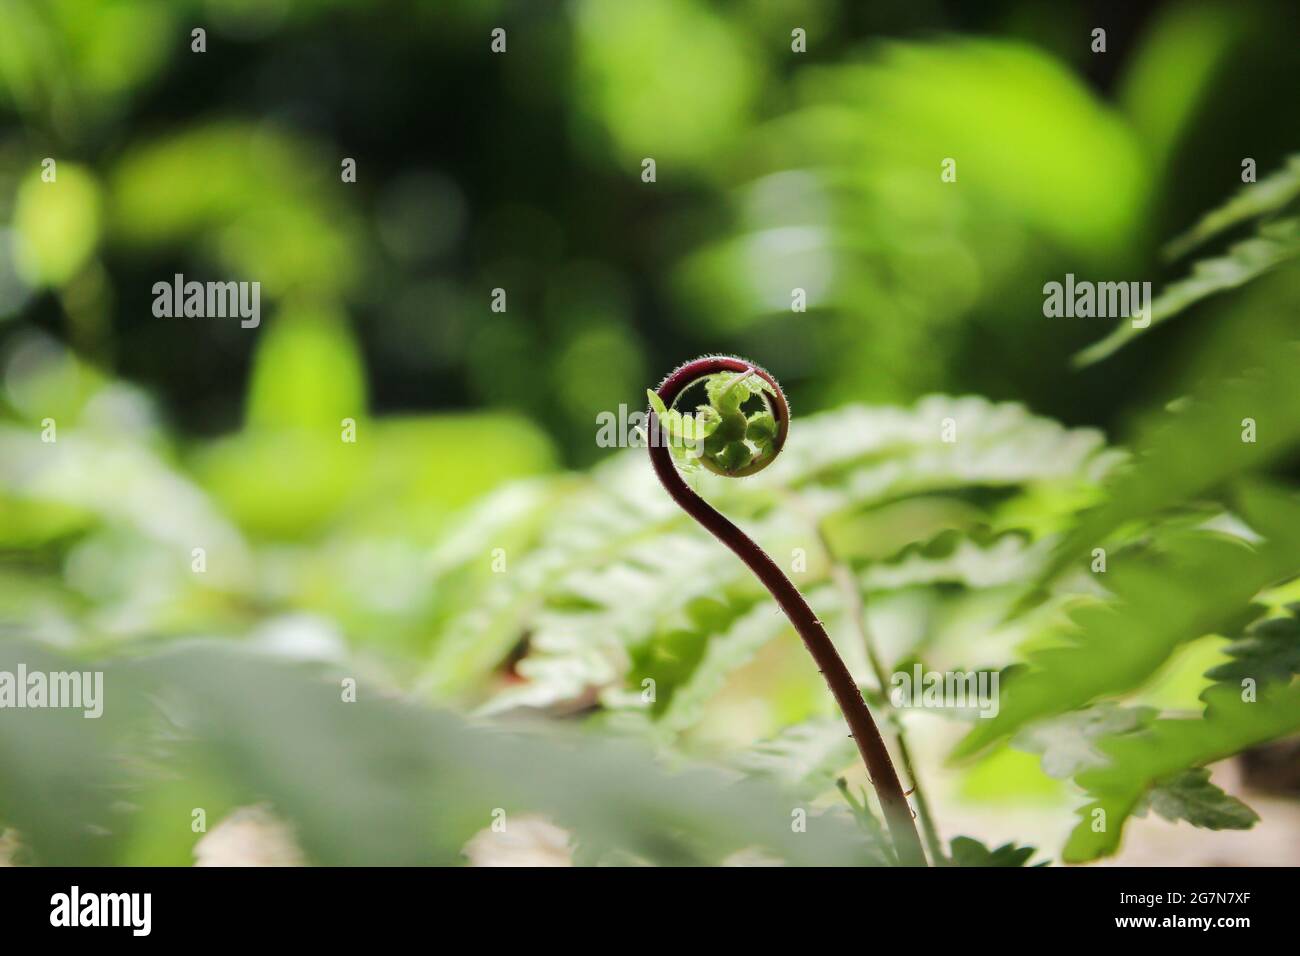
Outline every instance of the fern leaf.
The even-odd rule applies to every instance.
[[[1184,642],[1212,633],[1229,633],[1257,593],[1300,568],[1300,504],[1281,494],[1253,492],[1247,498],[1254,525],[1269,532],[1270,538],[1254,550],[1238,541],[1206,533],[1181,532],[1167,539],[1162,550],[1111,565],[1106,577],[1114,600],[1082,606],[1073,613],[1070,627],[1049,646],[1028,655],[1028,667],[1008,675],[1002,686],[1001,707],[996,717],[980,722],[957,747],[954,757],[972,755],[1033,721],[1083,707],[1099,697],[1125,692],[1139,686]]]
[[[1300,442],[1300,377],[1294,373],[1300,366],[1300,343],[1272,344],[1260,354],[1258,367],[1240,377],[1212,382],[1202,387],[1175,411],[1157,411],[1142,422],[1133,445],[1135,466],[1113,473],[1104,504],[1085,515],[1060,545],[1034,586],[1038,590],[1100,545],[1127,522],[1146,522],[1217,488],[1235,476],[1259,471],[1286,457]],[[1241,440],[1242,421],[1248,417],[1260,424],[1254,443]]]
[[[192,758],[221,769],[220,780],[242,802],[268,800],[293,827],[309,860],[324,865],[454,865],[469,837],[489,826],[493,806],[510,814],[539,813],[570,831],[585,859],[619,858],[658,863],[714,863],[750,847],[794,864],[851,865],[872,862],[854,825],[833,813],[811,818],[805,832],[793,833],[789,824],[792,795],[771,780],[737,779],[736,773],[690,765],[669,773],[641,748],[595,736],[521,735],[469,726],[454,716],[413,706],[363,681],[356,701],[340,704],[338,675],[213,643],[196,642],[123,663],[97,664],[118,703],[93,722],[72,711],[23,711],[41,719],[0,722],[0,821],[18,826],[41,863],[113,863],[137,826],[176,827],[190,839],[188,813],[178,825],[141,813],[161,784],[140,769],[161,750],[169,761]],[[20,660],[63,671],[73,666],[26,643],[0,640],[0,666],[12,670]]]
[[[1167,259],[1175,260],[1212,238],[1234,227],[1256,218],[1280,211],[1300,195],[1300,155],[1293,155],[1287,158],[1284,168],[1254,183],[1245,184],[1232,199],[1203,216],[1192,228],[1167,244],[1164,254]]]
[[[1166,286],[1150,304],[1149,322],[1141,328],[1129,323],[1121,324],[1108,336],[1079,352],[1073,360],[1077,366],[1086,366],[1105,359],[1129,342],[1209,296],[1244,285],[1276,266],[1300,257],[1300,219],[1294,217],[1261,224],[1255,236],[1232,245],[1225,255],[1198,261],[1189,276]]]
[[[1250,829],[1259,819],[1258,815],[1241,801],[1229,795],[1210,781],[1210,771],[1205,768],[1192,768],[1176,774],[1154,786],[1135,810],[1133,816],[1144,816],[1147,806],[1169,822],[1184,820],[1196,827],[1211,830],[1234,829]]]
[[[830,789],[845,768],[853,765],[858,758],[856,745],[846,732],[843,720],[835,716],[812,719],[786,728],[774,736],[737,755],[734,762],[740,769],[753,776],[772,778],[796,793],[816,796]]]
[[[659,487],[641,452],[634,450],[611,459],[549,506],[549,518],[532,549],[512,558],[508,573],[495,576],[470,611],[448,623],[429,664],[428,686],[436,695],[465,694],[512,652],[524,652],[513,668],[518,680],[493,693],[483,712],[498,713],[515,708],[643,707],[641,681],[655,680],[653,716],[670,736],[698,719],[700,699],[779,633],[748,622],[747,614],[781,620],[745,567],[679,513]],[[799,420],[780,458],[765,472],[741,483],[707,475],[697,477],[702,493],[769,547],[781,543],[818,552],[814,521],[838,525],[840,513],[861,514],[882,505],[924,495],[929,504],[989,488],[1005,494],[1057,485],[1094,487],[1115,459],[1096,431],[1066,429],[1012,404],[931,396],[911,410],[848,408]],[[904,554],[877,573],[871,561],[855,561],[855,569],[877,590],[911,586],[988,586],[1042,560],[1041,548],[1029,553],[1023,537],[965,548],[951,538],[922,555]],[[798,583],[815,591],[828,580],[825,563],[813,559]],[[961,441],[946,444],[939,433],[945,417],[955,421]],[[995,558],[1002,575],[978,579],[980,558]],[[834,593],[820,592],[819,607],[831,616],[837,603]],[[781,507],[794,494],[802,508]]]
[[[706,704],[723,685],[728,675],[750,661],[762,646],[781,635],[793,632],[787,619],[768,602],[762,602],[724,632],[708,639],[703,657],[686,680],[673,690],[658,725],[670,733],[683,731],[697,723]],[[827,601],[834,601],[834,592],[828,588],[809,594],[809,601],[821,616],[827,616]]]
[[[1201,696],[1207,703],[1202,720],[1168,719],[1145,725],[1144,733],[1114,721],[1105,739],[1094,739],[1103,759],[1076,768],[1077,780],[1096,799],[1080,812],[1084,819],[1072,836],[1066,859],[1092,859],[1115,850],[1124,813],[1142,816],[1148,807],[1169,821],[1183,819],[1195,826],[1212,829],[1247,829],[1259,819],[1253,810],[1212,784],[1203,765],[1300,728],[1300,684],[1293,679],[1300,671],[1300,617],[1295,606],[1251,624],[1225,650],[1233,660],[1206,672],[1216,683]],[[1098,839],[1091,826],[1094,810],[1104,811],[1114,829],[1114,840]]]
[[[1093,799],[1079,811],[1081,819],[1069,839],[1062,855],[1067,862],[1083,862],[1112,854],[1118,847],[1124,824],[1153,786],[1176,780],[1175,776],[1224,758],[1250,747],[1300,730],[1300,684],[1265,686],[1255,701],[1244,700],[1241,690],[1228,685],[1217,684],[1205,693],[1206,709],[1202,719],[1158,719],[1141,732],[1102,740],[1099,745],[1109,763],[1080,774],[1077,781]]]
[[[1300,673],[1300,605],[1291,604],[1282,615],[1269,617],[1251,624],[1240,639],[1228,645],[1224,650],[1232,660],[1210,670],[1205,676],[1217,681],[1238,683],[1247,680],[1262,684],[1279,681],[1283,682]]]

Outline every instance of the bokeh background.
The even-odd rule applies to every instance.
[[[199,637],[347,667],[385,692],[480,715],[512,711],[531,682],[551,689],[521,703],[555,722],[595,722],[618,710],[610,693],[637,688],[638,667],[657,654],[687,673],[701,654],[630,623],[625,658],[601,657],[599,640],[566,658],[556,643],[539,645],[568,669],[564,679],[515,666],[539,648],[533,605],[573,610],[541,564],[499,610],[497,548],[506,562],[544,549],[549,518],[593,482],[616,485],[637,466],[596,445],[598,414],[644,404],[644,389],[681,361],[711,351],[754,357],[781,378],[799,419],[836,408],[912,406],[926,394],[977,395],[1017,403],[1070,429],[1098,429],[1113,444],[1139,433],[1142,417],[1229,362],[1239,350],[1295,327],[1295,272],[1284,269],[1202,303],[1101,362],[1077,368],[1070,357],[1112,330],[1104,320],[1044,319],[1042,285],[1072,272],[1083,279],[1151,280],[1157,288],[1187,272],[1160,249],[1209,210],[1232,198],[1249,156],[1263,178],[1295,151],[1300,85],[1293,4],[591,0],[349,3],[342,0],[0,0],[0,632],[78,657],[128,657]],[[937,801],[948,807],[945,838],[969,824],[993,837],[1059,841],[1079,796],[1040,771],[1034,758],[939,770],[950,737],[920,731]],[[798,645],[731,675],[711,708],[684,720],[680,750],[716,756],[826,711],[816,680],[800,668]],[[1048,506],[1039,480],[1093,481],[1105,454],[1092,431],[1050,432],[1059,445],[1011,446],[1012,485],[1040,510],[1020,508],[1015,520],[1047,538],[1096,493],[1054,489]],[[188,280],[260,281],[262,321],[162,318],[152,315],[152,285],[182,272]],[[949,502],[850,527],[840,537],[857,570],[953,526],[970,527]],[[942,618],[970,641],[951,662],[1002,666],[1024,631],[974,636],[996,616],[985,603],[974,619],[942,614],[910,592],[875,623],[887,636]],[[186,862],[192,834],[143,837],[114,860]],[[1194,706],[1210,649],[1158,685],[1169,705]],[[1151,851],[1160,861],[1183,862],[1183,837]],[[941,184],[940,163],[957,159],[957,183]],[[317,857],[335,858],[297,815]],[[206,29],[206,53],[191,51],[191,29]],[[791,312],[791,290],[807,291],[807,312]],[[42,159],[57,160],[57,182],[42,182]],[[491,30],[506,29],[506,53],[492,52]],[[806,30],[806,53],[791,51],[791,30]],[[1091,52],[1093,28],[1106,29],[1106,52]],[[356,421],[357,442],[339,440],[344,418]],[[340,163],[356,160],[356,183],[341,181]],[[642,181],[642,159],[656,160],[656,181]],[[1280,853],[1295,854],[1294,815]],[[494,288],[506,290],[507,310],[491,309]],[[719,551],[700,559],[706,569],[730,560]],[[745,508],[746,490],[730,488],[732,507]],[[52,420],[59,453],[40,437]]]

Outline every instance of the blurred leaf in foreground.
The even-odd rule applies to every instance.
[[[161,753],[208,758],[222,771],[219,801],[268,802],[293,825],[308,856],[314,863],[338,865],[456,863],[468,838],[491,824],[498,808],[510,817],[536,812],[571,830],[584,857],[672,863],[714,863],[732,853],[754,847],[794,864],[851,865],[865,862],[861,839],[848,821],[833,815],[809,815],[806,832],[794,832],[790,820],[798,801],[767,784],[696,766],[670,773],[625,741],[586,736],[517,735],[468,726],[449,714],[431,712],[392,698],[362,679],[353,702],[340,692],[342,677],[212,643],[178,644],[162,655],[107,665],[78,665],[103,670],[108,703],[99,721],[64,710],[6,711],[0,722],[0,748],[6,768],[19,767],[0,797],[3,822],[16,827],[43,862],[80,863],[110,860],[142,820],[131,820],[118,799],[125,784],[135,804],[147,802],[152,777],[139,772],[140,756]],[[72,668],[30,645],[12,642],[0,647],[0,669],[12,670],[23,660],[53,671]],[[156,701],[152,719],[130,702]],[[38,728],[43,734],[41,747],[30,746]]]

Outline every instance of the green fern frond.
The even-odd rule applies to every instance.
[[[1166,286],[1151,302],[1148,324],[1140,328],[1128,323],[1120,325],[1108,336],[1079,352],[1074,359],[1075,365],[1086,366],[1105,359],[1129,342],[1209,296],[1244,285],[1276,266],[1300,257],[1300,218],[1293,217],[1259,224],[1256,235],[1230,246],[1225,255],[1201,260],[1195,263],[1189,276]]]
[[[1109,760],[1105,766],[1086,771],[1077,778],[1093,800],[1079,810],[1081,819],[1068,840],[1063,855],[1067,862],[1084,862],[1113,853],[1117,850],[1126,818],[1141,807],[1143,799],[1155,787],[1163,783],[1176,790],[1186,788],[1186,777],[1180,785],[1178,776],[1266,741],[1300,731],[1300,683],[1265,687],[1256,699],[1244,701],[1241,689],[1219,684],[1203,694],[1207,706],[1201,718],[1156,720],[1141,732],[1105,739],[1098,744]],[[1239,810],[1227,818],[1242,823]]]
[[[1205,242],[1245,222],[1281,211],[1300,195],[1300,155],[1289,156],[1283,168],[1254,183],[1245,184],[1232,199],[1206,214],[1190,229],[1167,244],[1163,254],[1168,260],[1176,260]]]
[[[427,686],[437,695],[463,694],[514,652],[516,680],[483,701],[485,714],[520,708],[643,708],[643,680],[656,682],[652,715],[671,736],[698,720],[700,702],[765,643],[784,632],[784,624],[743,566],[671,507],[639,450],[612,458],[552,504],[535,546],[510,560],[509,572],[494,576],[471,610],[448,623],[429,663]],[[910,410],[852,407],[800,420],[773,466],[742,484],[706,474],[697,475],[701,491],[725,512],[740,515],[756,538],[810,555],[798,583],[811,590],[815,607],[833,623],[839,606],[817,538],[817,522],[836,540],[851,542],[858,530],[848,518],[908,499],[946,515],[948,499],[980,516],[981,528],[996,518],[962,499],[990,489],[1003,497],[1052,486],[1093,487],[1116,459],[1095,431],[1066,429],[1012,404],[934,396]],[[1001,586],[1015,570],[1036,569],[1044,553],[1022,534],[985,546],[964,547],[952,536],[926,554],[887,552],[877,561],[853,557],[854,570],[873,589]],[[956,423],[958,442],[942,441],[944,419]],[[779,507],[796,494],[800,508]],[[982,558],[997,558],[989,568],[975,567]]]
[[[856,746],[845,730],[843,721],[837,717],[813,718],[785,728],[777,734],[736,755],[733,763],[751,776],[770,778],[798,793],[814,797],[832,788],[842,771],[855,763],[858,757]]]
[[[1157,548],[1111,562],[1104,579],[1111,599],[1078,606],[1052,642],[1027,656],[1028,667],[1008,676],[1002,687],[1001,709],[996,717],[980,722],[957,747],[954,757],[971,756],[1031,722],[1083,707],[1100,698],[1133,690],[1150,677],[1180,645],[1208,634],[1233,633],[1256,594],[1300,569],[1300,505],[1281,494],[1254,490],[1244,503],[1252,526],[1267,532],[1268,538],[1256,546],[1215,533],[1180,530],[1160,538]]]

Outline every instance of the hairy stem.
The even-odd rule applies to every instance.
[[[697,522],[740,557],[773,596],[802,639],[824,677],[848,725],[878,797],[900,864],[926,866],[926,859],[909,806],[887,748],[862,695],[822,624],[802,595],[771,557],[741,530],[691,489],[676,469],[668,446],[658,438],[663,434],[653,409],[649,410],[649,454],[657,476],[675,502]],[[788,408],[778,383],[764,369],[732,357],[705,357],[683,365],[670,374],[657,391],[665,406],[670,407],[684,390],[703,377],[723,372],[755,373],[763,377],[773,388],[774,396],[768,400],[777,423],[776,449],[782,446],[789,424]]]
[[[867,618],[865,600],[850,569],[838,560],[820,522],[811,517],[819,542],[828,562],[832,577],[844,595],[847,605],[847,615],[853,622],[882,695],[887,697],[888,677],[871,632]],[[919,778],[915,770],[903,727],[898,723],[894,737],[901,764],[910,782],[927,848],[932,862],[939,865],[946,859],[938,832]]]

